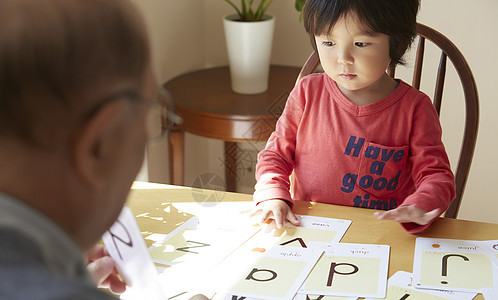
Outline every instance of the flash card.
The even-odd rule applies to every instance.
[[[413,272],[413,283],[416,288],[438,289],[477,293],[484,288],[492,288],[497,286],[498,272],[496,265],[492,263],[495,259],[482,245],[479,241],[443,239],[425,238],[417,238],[416,242]]]
[[[192,293],[201,293],[207,296],[213,294],[213,290],[209,286],[204,284],[210,276],[210,271],[257,232],[259,228],[244,224],[244,226],[236,222],[227,222],[227,218],[220,222],[200,222],[197,217],[193,217],[167,235],[151,237],[156,241],[149,249],[154,262],[172,266],[165,269],[160,275],[160,281],[163,285],[163,289],[168,297],[176,300],[189,299]]]
[[[390,247],[386,245],[352,244],[345,243],[333,244],[323,245],[324,253],[309,275],[299,292],[311,295],[323,295],[340,296],[384,298],[386,293],[387,277]]]
[[[494,259],[493,261],[496,267],[498,267],[498,240],[489,240],[485,241],[482,241],[478,242],[480,246],[484,249],[484,251],[491,255]]]
[[[292,300],[357,300],[357,297],[346,297],[336,296],[316,295],[296,294]],[[250,298],[234,295],[224,295],[220,297],[217,294],[214,300],[259,300],[261,299]]]
[[[310,248],[314,247],[314,244],[322,245],[324,243],[339,243],[352,222],[348,220],[299,215],[297,216],[301,224],[301,226],[294,226],[287,222],[281,229],[276,228],[274,221],[267,227],[259,232],[251,241],[257,244],[261,247],[269,247],[273,245],[279,245],[291,247]]]
[[[347,297],[337,296],[317,295],[297,294],[296,295],[292,300],[357,300],[357,297]]]
[[[486,288],[481,291],[481,292],[485,300],[491,300],[498,299],[498,288],[491,289],[487,288]]]
[[[103,236],[102,238],[109,253],[116,263],[119,272],[129,287],[126,294],[128,299],[164,299],[164,294],[159,282],[157,274],[140,231],[136,223],[134,216],[129,208],[125,206],[117,220]]]
[[[388,285],[386,297],[383,299],[390,300],[397,300],[401,299],[412,300],[472,300],[478,294],[474,293],[456,292],[457,291],[443,290],[415,289],[412,284],[412,273],[401,271],[397,271],[388,281]],[[371,300],[371,298],[367,298],[366,300]]]
[[[236,297],[231,299],[248,298],[278,300],[285,300],[292,299],[320,256],[323,251],[309,248],[300,248],[280,246],[276,245],[264,251],[260,251],[257,249],[242,248],[228,258],[219,266],[211,277],[212,279],[211,285],[216,287],[217,294],[230,295],[237,295],[229,297]]]
[[[149,250],[151,256],[155,262],[165,265],[171,265],[191,260],[202,260],[205,265],[210,261],[213,266],[251,237],[259,230],[257,227],[247,226],[230,227],[229,225],[218,225],[214,224],[201,226],[197,217],[193,217],[167,235],[155,235],[150,238],[155,240]]]

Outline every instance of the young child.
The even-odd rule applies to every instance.
[[[280,228],[285,219],[296,225],[300,224],[292,212],[293,200],[310,201],[384,210],[375,214],[380,219],[391,219],[399,222],[411,233],[423,230],[445,210],[455,195],[454,177],[441,138],[442,133],[438,117],[429,97],[400,80],[389,77],[386,72],[387,67],[403,63],[402,57],[416,35],[416,17],[419,7],[419,0],[308,0],[303,11],[304,25],[318,54],[325,73],[315,74],[304,77],[290,94],[284,111],[264,150],[259,153],[254,198],[257,205],[251,213],[263,222],[273,218]],[[291,198],[289,177],[294,170],[294,190]]]

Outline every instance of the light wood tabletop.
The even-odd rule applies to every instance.
[[[352,220],[351,225],[340,242],[353,243],[388,245],[391,247],[389,266],[389,277],[398,271],[412,272],[415,243],[416,237],[425,237],[470,240],[498,240],[498,224],[441,218],[436,221],[426,230],[421,233],[413,235],[408,233],[397,223],[393,221],[381,221],[376,219],[373,214],[375,210],[318,203],[297,201],[293,210],[297,214]],[[215,209],[220,206],[227,205],[238,205],[242,209],[252,207],[252,195],[219,191],[195,189],[187,187],[136,182],[132,189],[127,203],[133,212],[144,237],[152,233],[168,233],[195,215],[196,209]],[[474,299],[483,299],[480,294]],[[146,240],[149,247],[151,242]]]

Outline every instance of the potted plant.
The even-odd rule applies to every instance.
[[[232,0],[225,0],[237,13],[229,15],[224,18],[224,26],[229,62],[231,76],[232,90],[238,93],[247,94],[255,94],[267,91],[275,18],[265,13],[273,0],[262,0],[257,3],[253,0],[240,0],[240,6],[236,6]],[[302,10],[305,0],[296,0],[295,6],[298,11]]]
[[[253,21],[261,21],[267,9],[273,0],[262,0],[256,8],[256,9],[253,8],[254,0],[241,0],[241,4],[240,8],[235,5],[231,0],[225,0],[228,4],[234,8],[237,13],[239,17],[238,21],[250,22]],[[306,0],[295,0],[295,7],[297,11],[301,12]]]
[[[231,0],[225,0],[228,4],[234,8],[239,18],[238,21],[249,22],[261,21],[268,7],[273,0],[261,0],[260,4],[255,9],[253,8],[254,0],[241,0],[241,5],[239,9]]]

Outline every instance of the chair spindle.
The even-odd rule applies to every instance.
[[[439,117],[440,113],[440,112],[442,100],[444,84],[445,79],[446,69],[447,56],[445,52],[443,51],[441,55],[436,81],[436,83],[433,103],[438,114]]]
[[[423,59],[425,47],[425,38],[421,36],[419,38],[419,43],[416,55],[414,71],[413,79],[412,84],[413,87],[418,90],[420,89],[421,76],[423,63]]]

